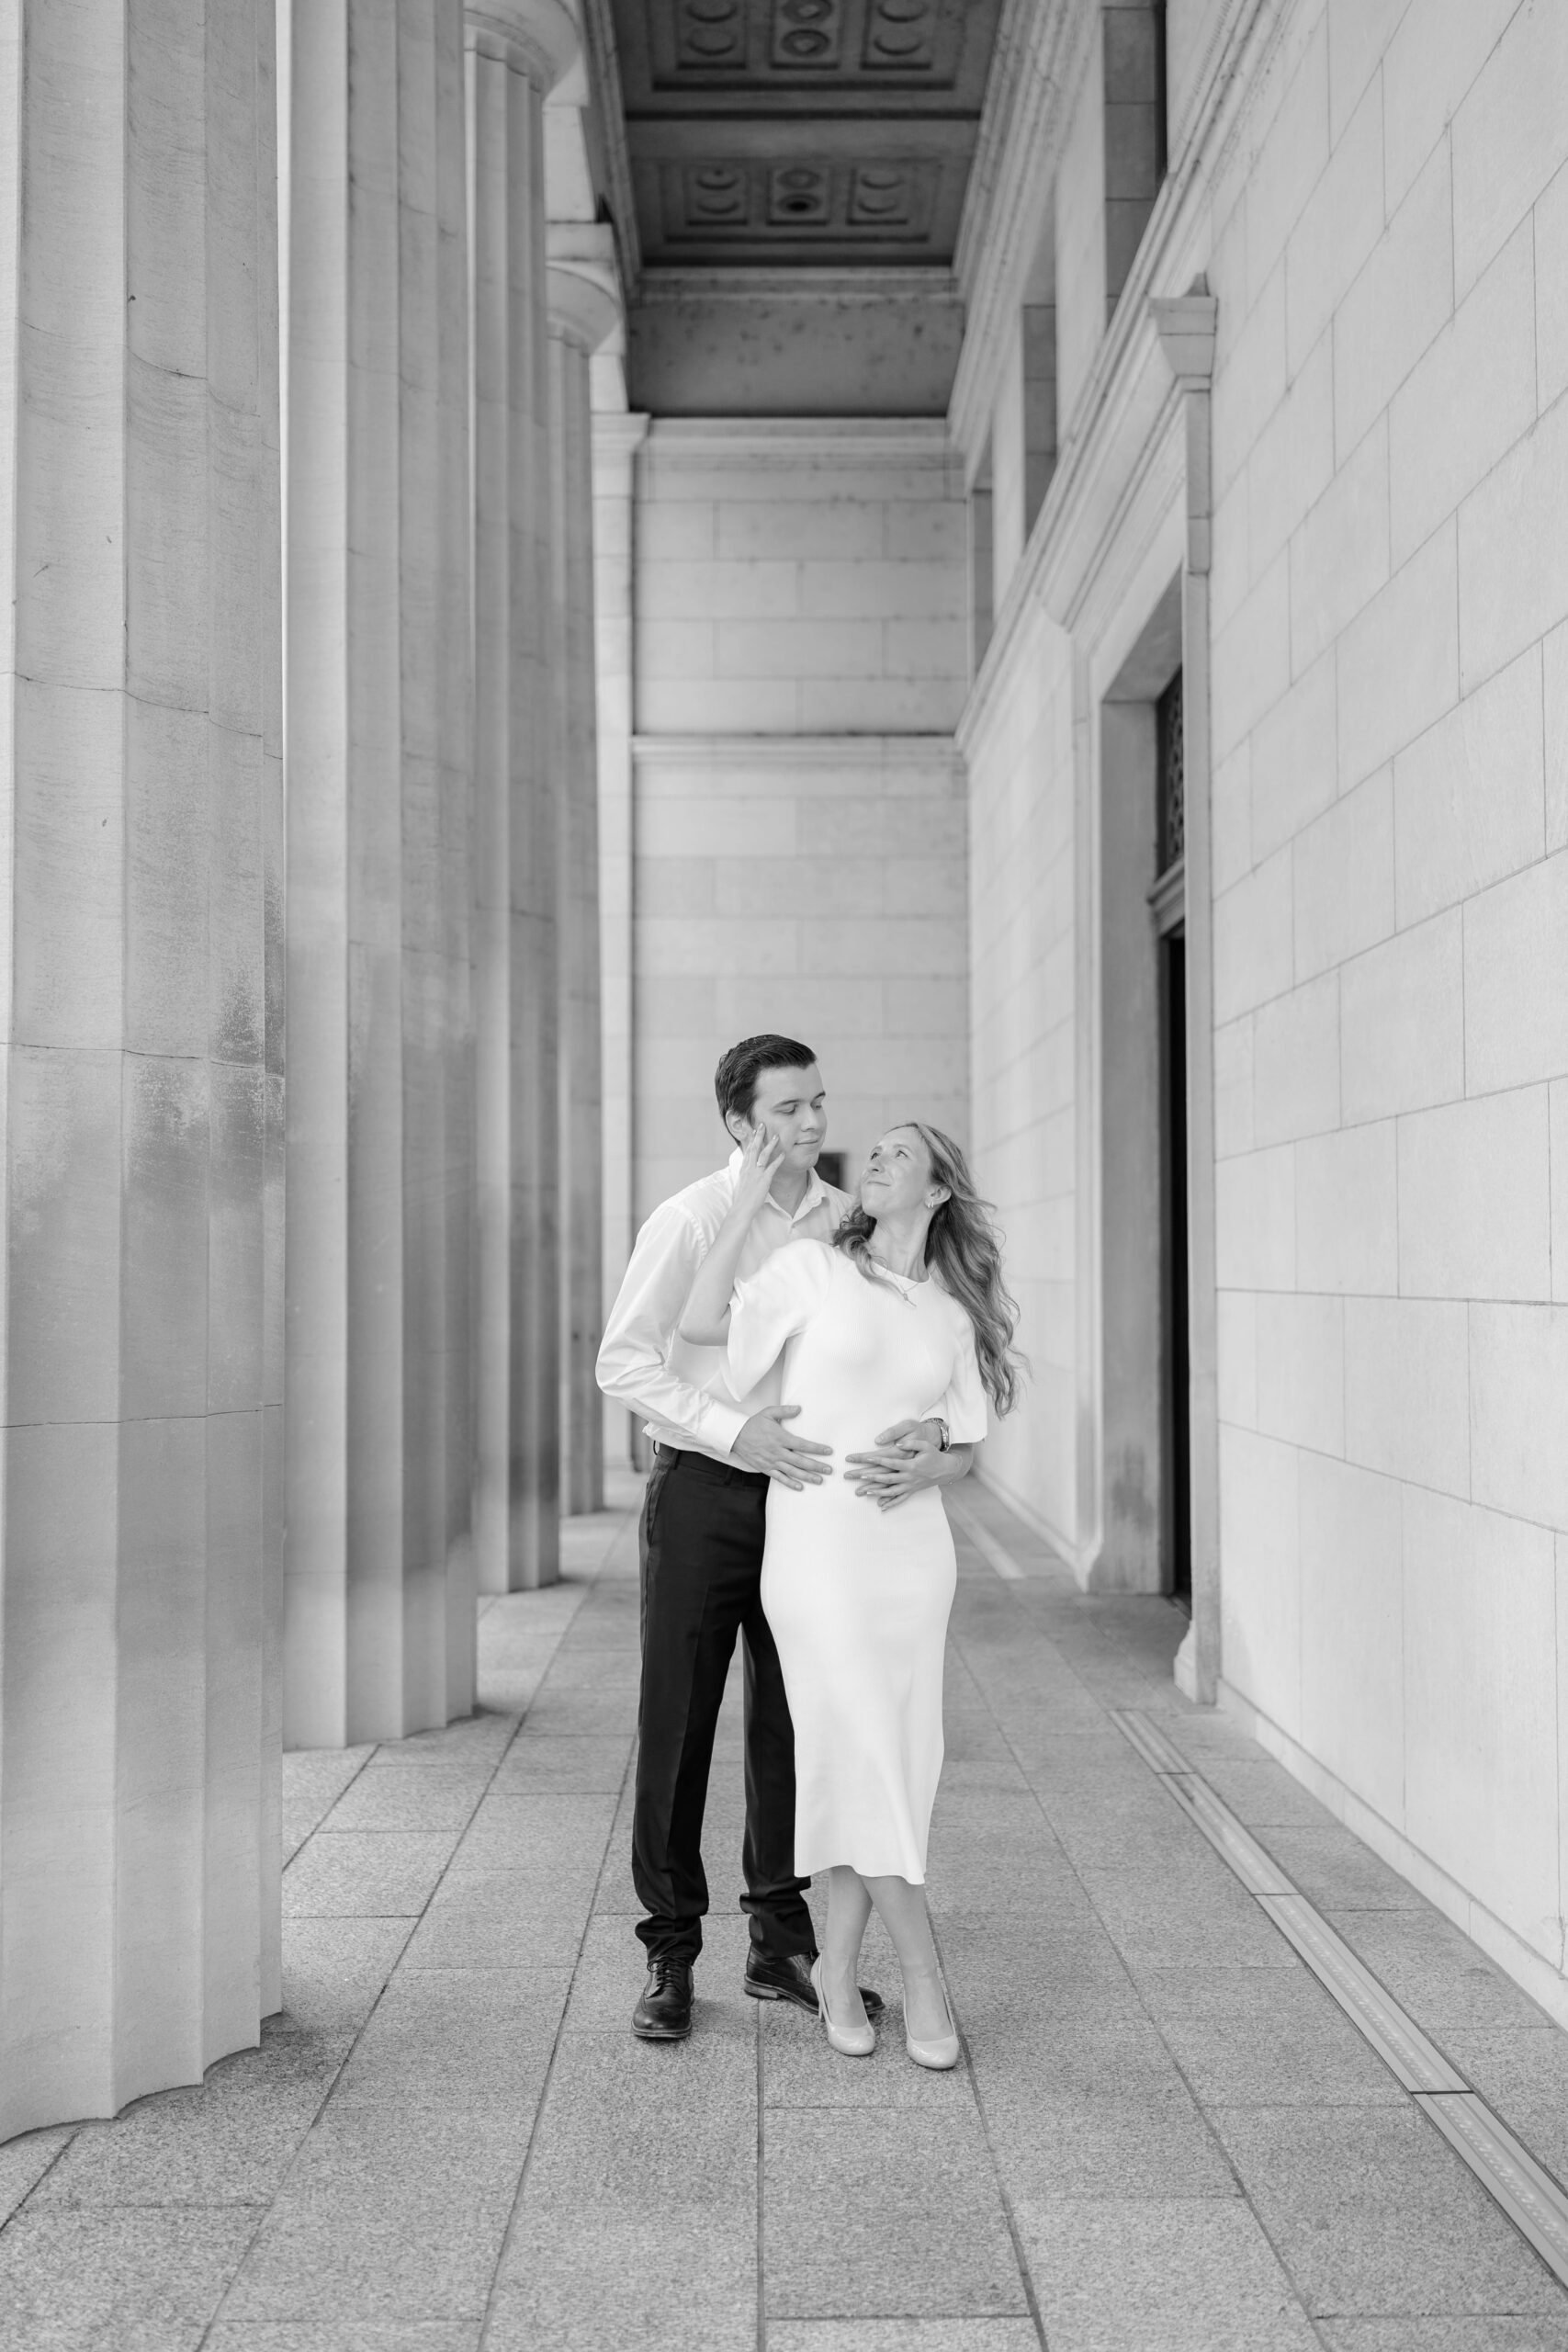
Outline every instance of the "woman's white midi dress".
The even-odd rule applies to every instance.
[[[869,1449],[897,1421],[942,1416],[955,1442],[977,1442],[987,1432],[985,1402],[969,1316],[933,1279],[869,1281],[848,1256],[817,1240],[784,1246],[735,1292],[728,1344],[732,1391],[744,1396],[783,1353],[782,1402],[802,1408],[790,1431],[830,1444],[835,1457],[828,1479],[796,1492],[774,1480],[769,1487],[761,1599],[779,1651],[796,1745],[795,1869],[805,1876],[838,1864],[923,1883],[930,1821],[943,1756],[942,1711],[944,1638],[955,1582],[954,1551],[940,1492],[928,1487],[885,1513],[842,1476],[846,1454]]]

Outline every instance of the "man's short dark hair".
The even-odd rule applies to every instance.
[[[814,1066],[818,1058],[812,1049],[798,1041],[769,1032],[742,1040],[727,1050],[718,1062],[715,1078],[716,1097],[728,1131],[728,1120],[733,1113],[749,1119],[753,1108],[758,1083],[762,1072],[771,1069],[804,1069]]]

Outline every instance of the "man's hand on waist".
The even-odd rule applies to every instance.
[[[800,1408],[781,1405],[765,1408],[746,1421],[730,1445],[731,1458],[741,1467],[764,1474],[795,1489],[822,1483],[832,1448],[785,1430],[784,1423],[798,1414]]]

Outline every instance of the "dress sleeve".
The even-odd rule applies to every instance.
[[[807,1240],[789,1243],[776,1251],[756,1273],[738,1283],[732,1298],[728,1344],[728,1379],[733,1396],[743,1398],[754,1388],[791,1339],[806,1327],[825,1298],[831,1275],[830,1253],[824,1244]]]
[[[950,1442],[954,1444],[971,1444],[984,1442],[988,1429],[987,1400],[978,1367],[974,1330],[968,1317],[959,1310],[963,1327],[948,1389],[938,1411],[949,1425]]]

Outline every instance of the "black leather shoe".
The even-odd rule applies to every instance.
[[[786,2000],[803,2008],[814,2017],[818,2015],[818,1996],[810,1978],[811,1956],[801,1954],[780,1956],[751,1947],[747,1956],[743,1987],[746,1994],[759,2000]],[[868,2019],[878,2018],[884,2007],[881,1996],[863,1985],[859,1989]]]
[[[693,2025],[694,1982],[692,1963],[670,1958],[655,1958],[650,1964],[646,1986],[633,2012],[632,2030],[637,2038],[652,2041],[677,2041],[690,2036]]]

